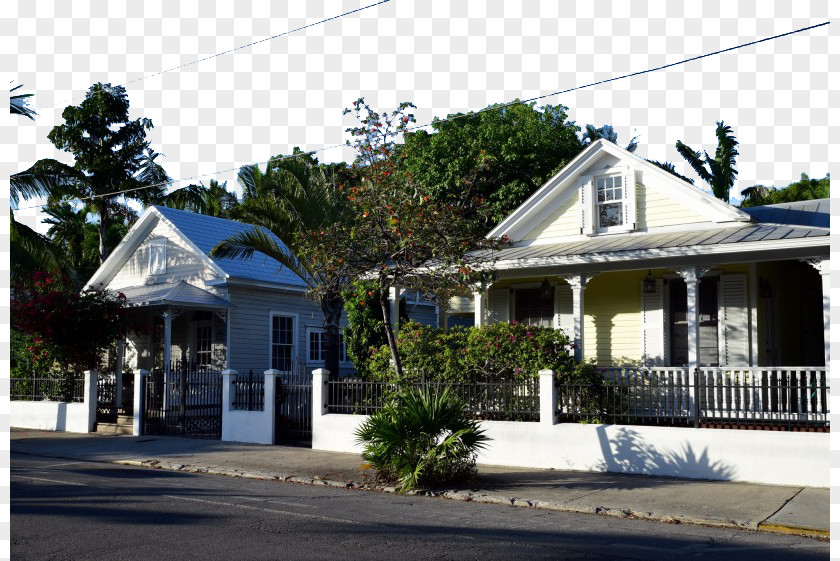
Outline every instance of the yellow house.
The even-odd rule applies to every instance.
[[[563,328],[574,338],[577,358],[594,359],[599,366],[683,367],[689,372],[704,367],[826,366],[829,352],[829,212],[827,199],[747,209],[734,208],[611,142],[599,140],[586,149],[487,235],[508,237],[512,244],[498,253],[495,283],[474,294],[473,317],[476,325],[505,320]],[[456,309],[466,311],[463,301]]]

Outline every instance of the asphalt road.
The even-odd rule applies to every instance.
[[[770,561],[780,559],[828,559],[830,546],[826,541],[740,530],[722,529],[519,508],[274,482],[143,469],[107,464],[30,456],[11,452],[11,553],[13,560],[192,560],[210,561],[320,559],[478,559],[611,559],[634,560],[702,558]]]

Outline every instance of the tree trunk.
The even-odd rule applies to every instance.
[[[380,286],[380,304],[383,314],[384,322],[383,320],[387,340],[391,353],[397,380],[402,380],[403,373],[401,361],[398,352],[395,335],[392,326],[390,308],[390,303],[388,298],[389,292],[388,287],[384,287]]]
[[[108,221],[109,219],[107,211],[104,207],[99,214],[99,244],[100,264],[104,262],[107,259],[109,252],[106,242]]]
[[[340,347],[339,328],[340,320],[343,309],[343,300],[339,294],[326,294],[321,298],[320,303],[324,319],[325,368],[330,372],[330,379],[337,379],[339,375]]]

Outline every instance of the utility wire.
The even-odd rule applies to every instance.
[[[685,59],[657,67],[618,76],[583,85],[542,95],[524,100],[518,100],[503,104],[491,106],[477,111],[455,115],[442,119],[435,119],[430,123],[405,128],[406,131],[415,130],[466,117],[477,115],[485,112],[499,110],[516,105],[528,103],[549,97],[657,71],[673,67],[716,55],[818,28],[830,24],[830,20],[822,23],[765,38]],[[92,199],[117,195],[196,179],[238,170],[236,167],[195,176],[168,181],[136,188],[77,199],[83,201]],[[283,160],[304,155],[311,155],[340,147],[347,146],[346,142],[292,155],[274,158],[274,160]],[[39,204],[26,207],[17,207],[20,210],[43,207],[48,204]],[[390,1],[385,1],[352,11],[347,14]],[[226,51],[216,56],[232,51]],[[249,46],[245,44],[242,48]],[[342,16],[336,16],[332,19]],[[262,41],[271,39],[267,38]]]

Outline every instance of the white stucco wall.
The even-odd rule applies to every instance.
[[[515,422],[485,421],[480,424],[491,440],[478,457],[478,463],[497,465],[565,470],[625,473],[787,485],[825,487],[829,486],[829,434],[788,432],[581,424],[550,424]],[[361,452],[361,447],[355,444],[354,430],[368,417],[360,415],[327,414],[313,417],[313,449],[346,452]]]
[[[10,401],[10,422],[13,427],[36,429],[85,433],[94,431],[96,411],[94,402],[91,408],[88,403],[70,403],[47,401]]]

